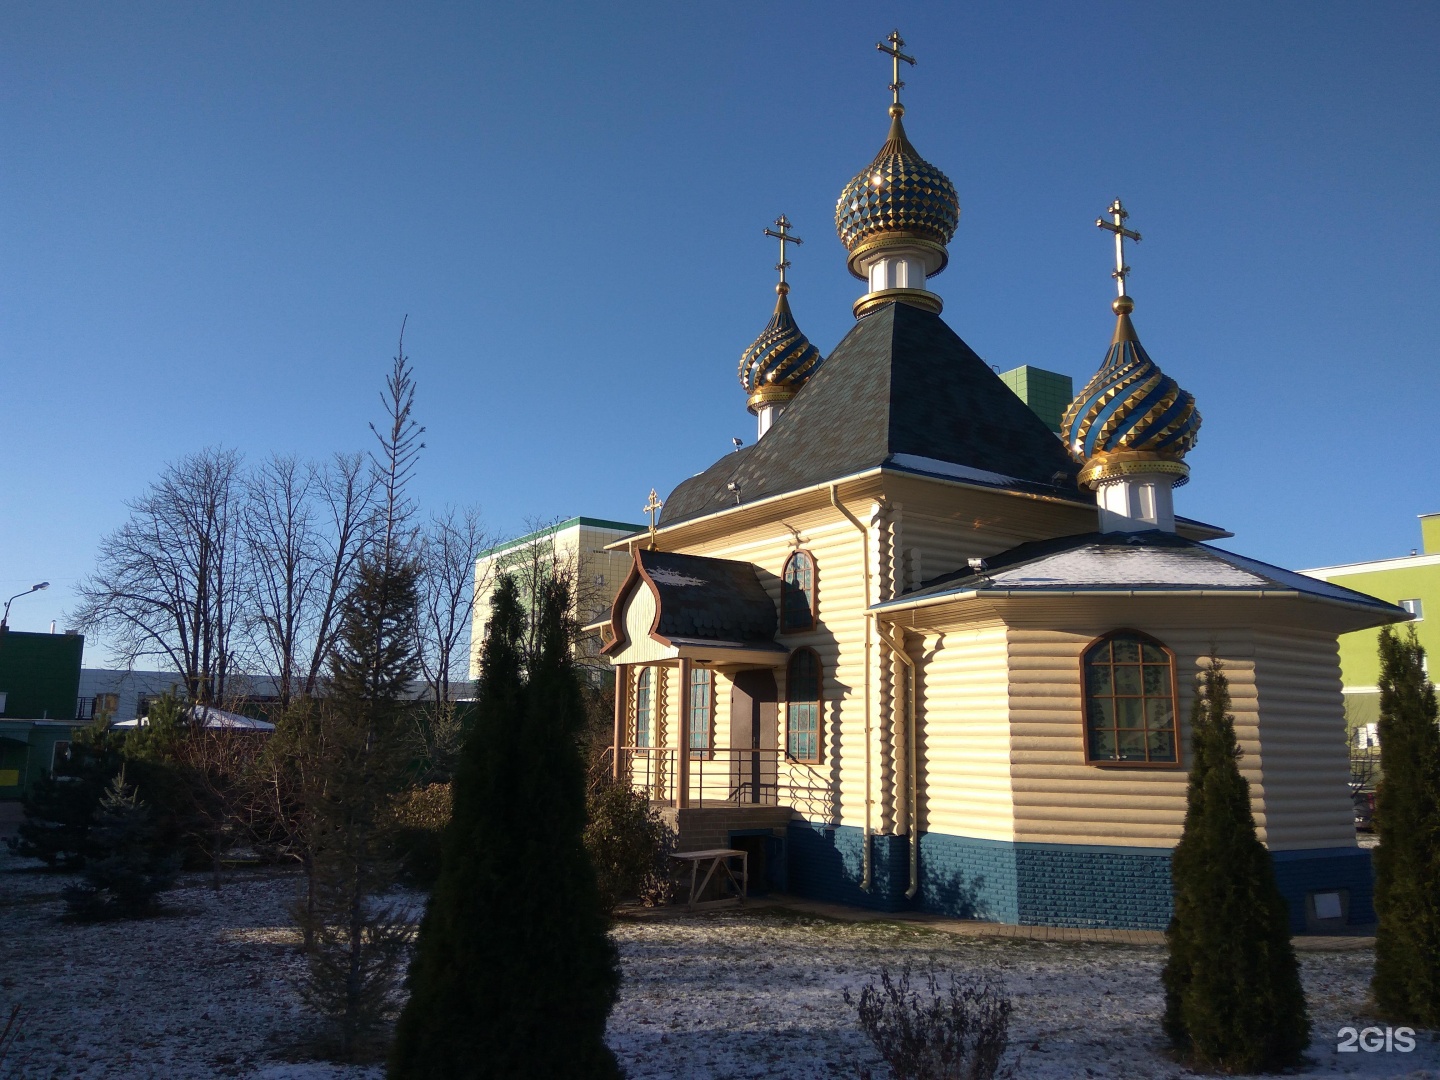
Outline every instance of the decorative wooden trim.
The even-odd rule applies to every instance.
[[[1080,688],[1083,753],[1087,764],[1098,768],[1124,769],[1176,770],[1184,768],[1178,686],[1178,664],[1175,652],[1163,642],[1148,633],[1129,627],[1112,629],[1091,640],[1080,652],[1078,660]],[[1172,705],[1172,727],[1175,749],[1175,762],[1130,761],[1091,758],[1090,750],[1088,701],[1090,697],[1086,677],[1086,657],[1097,645],[1121,636],[1131,636],[1159,648],[1168,658],[1170,670],[1170,697]],[[1142,689],[1141,700],[1144,701],[1142,669]],[[1111,701],[1115,700],[1112,683]],[[1137,661],[1137,666],[1143,665],[1143,661]],[[1113,673],[1113,660],[1110,665]]]

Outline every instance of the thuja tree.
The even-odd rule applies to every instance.
[[[1237,743],[1227,679],[1218,660],[1213,659],[1199,679],[1192,714],[1191,761],[1183,835],[1172,856],[1174,914],[1167,932],[1169,956],[1163,974],[1166,1002],[1163,1027],[1176,1051],[1197,1065],[1229,1072],[1273,1070],[1297,1064],[1310,1039],[1307,1011],[1289,931],[1288,907],[1276,884],[1270,855],[1257,837],[1248,783],[1238,769],[1242,752]]]
[[[585,719],[580,687],[569,649],[567,589],[553,580],[542,593],[539,644],[525,670],[526,618],[514,580],[506,575],[496,587],[483,655],[477,709],[453,783],[454,810],[444,838],[440,876],[422,924],[408,983],[410,997],[401,1016],[391,1060],[391,1078],[619,1077],[618,1063],[603,1041],[606,1020],[619,992],[617,952],[607,933],[608,920],[582,841],[585,819],[585,770],[578,739]]]
[[[1376,827],[1380,843],[1374,854],[1375,903],[1378,919],[1372,992],[1379,1009],[1392,1020],[1440,1028],[1440,736],[1435,689],[1424,673],[1424,652],[1412,629],[1402,638],[1386,627],[1380,635],[1380,741],[1382,776],[1377,792]]]

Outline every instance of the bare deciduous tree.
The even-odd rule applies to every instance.
[[[494,565],[488,560],[477,565],[477,555],[492,544],[477,506],[449,509],[434,517],[420,530],[417,554],[420,572],[417,620],[417,644],[422,673],[428,687],[429,707],[414,716],[418,752],[428,764],[431,780],[446,780],[459,753],[462,734],[459,711],[451,690],[452,681],[464,680],[469,661],[469,642],[476,592],[484,592],[493,581]]]
[[[243,490],[240,455],[231,449],[209,448],[170,464],[146,494],[131,504],[129,520],[101,541],[97,569],[79,588],[81,602],[73,616],[83,629],[107,633],[123,662],[132,665],[142,657],[161,657],[181,675],[189,700],[205,703],[223,700],[240,628],[239,524]]]
[[[361,455],[338,455],[325,465],[299,463],[294,457],[274,456],[248,479],[244,534],[247,556],[247,612],[252,623],[253,647],[277,681],[282,711],[297,693],[313,696],[334,638],[340,600],[349,586],[355,564],[363,551],[373,510],[375,482]]]
[[[489,562],[477,571],[476,556],[493,543],[477,507],[450,508],[432,518],[420,536],[419,556],[421,569],[419,626],[421,670],[428,684],[432,700],[438,705],[449,701],[451,681],[465,677],[460,673],[468,667],[469,651],[466,644],[470,633],[475,592],[484,590],[493,582],[494,568]]]

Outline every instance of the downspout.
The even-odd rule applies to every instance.
[[[918,862],[918,788],[917,765],[918,754],[917,695],[917,670],[915,662],[904,649],[904,630],[891,623],[891,630],[897,635],[898,645],[885,634],[883,628],[879,628],[881,639],[908,668],[907,714],[904,720],[908,762],[908,798],[909,864],[910,882],[905,895],[907,899],[913,899],[919,890]]]
[[[838,483],[830,483],[829,492],[831,505],[858,529],[862,538],[862,568],[865,606],[864,681],[865,744],[864,761],[865,782],[864,829],[862,860],[863,867],[861,889],[869,893],[872,887],[872,796],[871,783],[872,761],[871,700],[871,661],[872,651],[871,630],[873,617],[869,610],[871,603],[871,580],[868,544],[868,529],[838,501]]]

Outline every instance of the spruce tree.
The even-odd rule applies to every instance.
[[[422,925],[391,1061],[390,1077],[405,1080],[533,1077],[608,1078],[622,1075],[604,1040],[605,1024],[619,990],[617,951],[608,936],[608,920],[582,840],[585,823],[585,770],[579,739],[585,719],[580,687],[569,651],[567,589],[553,580],[542,593],[539,648],[525,671],[525,616],[514,580],[505,575],[496,586],[482,661],[477,709],[454,780],[454,813],[444,838],[441,873]]]
[[[1380,845],[1374,851],[1375,907],[1378,918],[1372,991],[1381,1013],[1394,1022],[1440,1027],[1440,735],[1435,688],[1424,674],[1424,651],[1412,627],[1403,639],[1385,627],[1380,634],[1380,705],[1379,732],[1382,778],[1378,787],[1375,820]]]
[[[1269,1071],[1298,1064],[1309,1041],[1309,1022],[1296,959],[1290,939],[1288,907],[1276,884],[1270,855],[1257,837],[1248,783],[1238,769],[1242,753],[1236,738],[1227,681],[1219,661],[1214,658],[1198,682],[1192,714],[1191,761],[1183,835],[1172,856],[1174,912],[1167,934],[1169,957],[1163,973],[1166,1001],[1163,1027],[1175,1049],[1194,1064],[1229,1072]]]
[[[173,886],[180,858],[159,848],[150,809],[126,779],[123,769],[115,776],[101,800],[88,836],[89,850],[84,872],[84,883],[66,888],[63,894],[71,913],[81,918],[138,917],[152,912],[158,893]]]
[[[367,559],[359,568],[355,587],[347,599],[338,644],[331,661],[331,694],[322,703],[315,781],[308,793],[310,803],[313,899],[295,913],[311,941],[309,976],[302,987],[307,1001],[336,1024],[342,1057],[353,1058],[387,1018],[411,934],[405,912],[383,900],[383,893],[395,883],[398,868],[393,856],[394,802],[407,784],[409,763],[403,714],[405,691],[418,672],[414,641],[415,567],[408,562]]]

